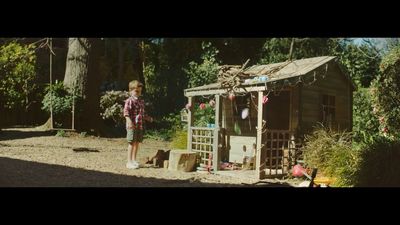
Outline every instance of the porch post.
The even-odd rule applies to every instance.
[[[193,119],[192,110],[194,108],[192,96],[188,97],[188,104],[193,106],[188,111],[188,125],[187,130],[188,128],[187,135],[187,150],[190,151],[192,150],[192,135],[191,128],[193,123]]]
[[[219,140],[220,122],[220,110],[221,104],[220,99],[220,95],[215,95],[215,123],[214,121],[215,126],[214,130],[213,151],[213,159],[212,157],[213,163],[213,170],[218,172],[220,159],[219,144]]]
[[[265,173],[264,169],[265,165],[265,159],[262,159],[262,132],[263,112],[263,102],[262,104],[263,92],[259,90],[258,95],[258,105],[257,126],[257,130],[256,157],[256,171],[257,177],[258,179],[262,179],[265,177]]]

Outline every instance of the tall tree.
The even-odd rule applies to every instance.
[[[77,129],[82,130],[88,130],[93,129],[98,130],[100,123],[99,94],[99,87],[101,83],[101,77],[98,77],[98,64],[100,39],[94,38],[69,38],[66,68],[64,80],[64,86],[69,89],[69,91],[74,93],[77,97],[81,99],[81,104],[78,104],[76,110],[77,113],[76,122]]]

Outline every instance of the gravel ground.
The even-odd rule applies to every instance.
[[[0,186],[5,187],[229,187],[248,187],[242,183],[254,183],[254,180],[209,174],[201,174],[194,172],[189,173],[170,171],[160,168],[142,168],[135,170],[130,170],[125,167],[127,155],[125,138],[100,138],[91,136],[83,137],[75,134],[68,137],[56,137],[53,132],[40,131],[34,128],[10,128],[1,130],[0,137]],[[153,157],[158,149],[169,149],[169,142],[147,139],[141,146],[138,155],[139,161],[144,161],[145,157]],[[95,152],[75,152],[72,148],[89,148]],[[262,185],[271,187],[288,186],[278,184],[274,179],[269,185]]]

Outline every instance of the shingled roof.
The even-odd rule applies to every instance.
[[[252,76],[268,76],[267,83],[280,80],[306,75],[320,67],[335,59],[335,56],[323,56],[319,57],[307,58],[298,60],[276,63],[264,65],[255,65],[247,68],[243,72]],[[193,91],[204,90],[216,89],[220,88],[220,83],[213,83],[202,86],[186,89],[185,88],[185,92],[189,92]],[[349,75],[341,68],[342,72],[353,86],[355,89],[355,86]],[[243,86],[247,86],[244,83]]]

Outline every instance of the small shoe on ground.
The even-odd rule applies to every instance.
[[[138,161],[132,161],[132,164],[138,167],[140,167],[140,165]]]
[[[130,169],[138,169],[139,168],[139,164],[137,162],[131,161],[133,162],[128,162],[126,165],[127,168]]]

